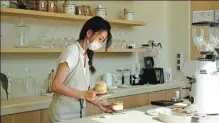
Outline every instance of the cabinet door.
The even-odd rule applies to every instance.
[[[103,112],[99,107],[92,105],[94,104],[88,103],[87,103],[85,111],[85,116],[90,116],[97,115],[103,113]]]
[[[11,115],[11,119],[12,123],[41,123],[41,115],[40,111],[30,111],[32,112],[28,112],[16,114]]]
[[[4,115],[6,116],[1,116],[1,123],[12,123],[11,119],[11,115]]]
[[[159,92],[155,92],[149,93],[149,103],[151,103],[151,101],[164,100],[166,99],[166,91],[157,91]]]
[[[49,114],[49,110],[47,109],[42,109],[44,110],[40,110],[41,114],[41,123],[51,123],[50,117]]]
[[[167,90],[166,93],[166,98],[167,100],[171,100],[172,97],[176,97],[176,93],[174,92],[179,91],[181,90],[179,89],[170,89],[172,90]]]
[[[139,95],[140,101],[140,106],[145,106],[149,105],[149,94],[147,93],[143,93],[145,94],[141,94]]]

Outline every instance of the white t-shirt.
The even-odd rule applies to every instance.
[[[87,71],[86,67],[88,67],[88,64],[87,64],[89,60],[86,54],[86,59],[85,61],[87,62],[85,66],[84,65],[84,54],[86,51],[82,48],[78,42],[75,42],[79,44],[78,45],[78,46],[77,47],[77,44],[73,44],[67,47],[61,54],[58,60],[58,64],[60,63],[67,62],[68,66],[70,70],[68,71],[71,72],[76,66],[78,61],[79,55],[81,59],[80,61],[82,62],[84,74],[86,75],[86,73],[90,72],[88,71]],[[79,49],[78,51],[78,47],[79,46]]]

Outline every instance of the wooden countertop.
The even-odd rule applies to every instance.
[[[37,96],[33,97],[24,97],[15,99],[5,100],[1,100],[1,116],[3,115],[7,115],[12,114],[36,110],[45,109],[49,108],[50,103],[52,99],[52,97],[50,96]],[[154,85],[146,85],[136,86],[128,88],[123,88],[113,89],[111,90],[115,93],[108,98],[113,98],[125,96],[134,95],[144,93],[146,93],[158,91],[171,89],[183,87],[185,86],[185,83],[183,82],[171,82],[173,83],[169,83]]]

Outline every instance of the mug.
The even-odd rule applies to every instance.
[[[172,82],[172,78],[173,80],[172,75],[172,68],[164,68],[164,78],[165,82]]]

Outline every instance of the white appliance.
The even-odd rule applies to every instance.
[[[214,10],[206,10],[204,11],[193,11],[193,23],[203,21],[212,21],[212,23],[215,19],[213,18],[215,18],[214,15],[215,17]]]
[[[201,22],[199,23],[193,23],[193,40],[198,49],[200,53],[200,56],[197,60],[193,61],[188,61],[184,66],[184,70],[183,68],[184,75],[188,77],[193,78],[194,81],[192,83],[190,96],[190,100],[194,108],[191,110],[199,115],[208,114],[219,114],[219,79],[217,69],[216,61],[216,57],[215,46],[217,46],[219,42],[219,24],[212,22]]]
[[[165,82],[172,82],[173,81],[172,72],[172,68],[164,68],[164,78]]]
[[[115,73],[104,73],[103,76],[103,82],[104,80],[108,88],[117,88],[114,83],[116,81],[117,81]]]

